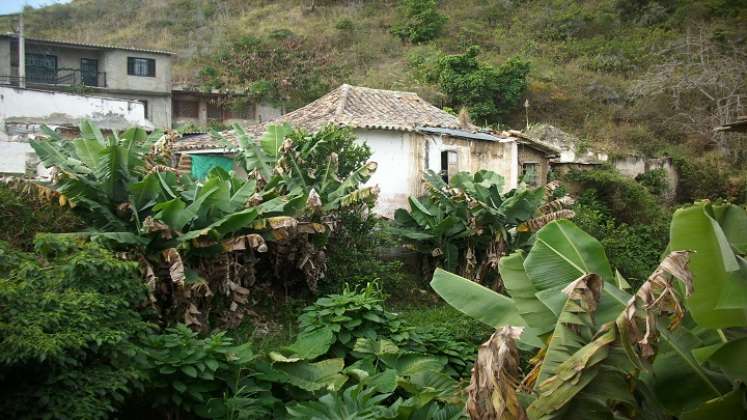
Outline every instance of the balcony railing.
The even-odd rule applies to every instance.
[[[44,72],[36,71],[28,72],[24,79],[16,75],[0,75],[0,85],[4,85],[19,86],[23,81],[26,87],[45,86],[74,86],[103,87],[107,87],[106,72],[100,72],[95,73],[91,72],[83,73],[78,69],[61,69],[56,72]]]

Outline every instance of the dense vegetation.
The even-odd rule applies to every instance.
[[[747,325],[744,295],[736,297],[744,271],[744,233],[747,228],[747,211],[731,204],[699,203],[676,211],[672,223],[669,253],[641,286],[628,294],[629,285],[621,275],[613,273],[601,244],[569,221],[554,221],[539,231],[530,252],[519,251],[501,260],[500,269],[509,296],[500,295],[473,282],[444,271],[437,271],[431,286],[454,307],[498,330],[480,349],[470,385],[467,408],[473,418],[533,419],[546,418],[666,418],[707,419],[715,415],[738,418],[745,413],[744,350],[747,340],[742,327]],[[521,368],[516,344],[539,348],[526,371]]]
[[[707,162],[723,177],[740,176],[727,170],[744,162],[744,142],[728,135],[714,133],[711,128],[743,112],[747,67],[743,42],[747,19],[747,8],[742,0],[678,0],[594,1],[550,0],[515,1],[349,0],[214,1],[210,0],[73,0],[70,4],[34,9],[27,12],[27,31],[36,36],[169,49],[177,52],[174,80],[244,90],[251,95],[282,103],[289,109],[300,106],[344,82],[376,87],[418,91],[427,99],[441,106],[473,106],[477,112],[475,122],[523,127],[525,114],[509,96],[522,93],[522,88],[500,93],[497,114],[485,99],[495,80],[491,71],[481,71],[468,85],[452,88],[463,77],[423,79],[422,63],[437,64],[442,56],[469,57],[470,48],[479,46],[481,53],[475,58],[483,69],[512,67],[511,75],[528,71],[529,121],[551,123],[596,146],[602,146],[615,153],[634,151],[652,156],[668,153],[697,165]],[[478,86],[485,87],[479,92],[464,91]]]
[[[0,245],[0,330],[2,409],[14,418],[85,418],[132,417],[240,419],[283,418],[455,419],[503,414],[501,418],[577,418],[601,412],[627,417],[702,418],[716,409],[728,416],[743,409],[744,293],[743,284],[747,212],[739,205],[703,202],[671,212],[659,203],[667,188],[660,172],[646,173],[634,181],[606,168],[571,173],[545,187],[502,192],[503,179],[491,171],[457,173],[446,182],[435,173],[426,173],[427,196],[410,198],[410,208],[397,211],[394,223],[379,219],[371,211],[377,188],[363,185],[376,167],[365,144],[359,144],[349,129],[326,127],[314,134],[274,125],[259,140],[248,137],[240,127],[216,137],[234,150],[234,171],[215,167],[200,181],[166,166],[175,136],[133,129],[106,136],[85,121],[80,139],[64,140],[51,131],[31,144],[45,163],[56,168],[52,186],[15,180],[2,186],[10,198],[0,204],[0,211],[24,223]],[[382,251],[403,251],[401,243],[425,255],[419,276],[412,261],[380,256]],[[444,309],[423,286],[433,274],[432,288],[468,318]],[[60,227],[43,209],[71,223]],[[467,275],[470,280],[442,270],[432,271],[436,265]],[[594,238],[566,218],[572,218],[602,241]],[[26,216],[17,210],[29,206],[37,210]]]

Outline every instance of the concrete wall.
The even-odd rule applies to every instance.
[[[104,94],[110,97],[133,101],[147,102],[147,113],[146,118],[151,122],[154,127],[164,129],[168,129],[172,127],[172,104],[170,95],[165,96],[161,94],[152,95],[148,95],[144,93],[136,94],[113,92],[106,91]]]
[[[623,175],[633,178],[648,171],[659,169],[663,169],[665,174],[666,179],[668,186],[668,190],[664,198],[672,202],[675,198],[678,181],[678,175],[672,163],[670,158],[647,158],[632,156],[622,158],[617,159],[613,162],[613,166]]]
[[[283,115],[283,110],[273,105],[266,103],[261,103],[256,105],[255,112],[255,120],[259,123],[269,121],[279,117]]]
[[[52,128],[77,126],[82,119],[92,119],[101,129],[120,130],[137,125],[147,129],[153,129],[152,124],[145,119],[143,105],[138,102],[99,97],[77,95],[68,93],[15,88],[0,86],[0,173],[24,174],[27,162],[34,153],[27,141],[41,131],[41,125],[46,124]]]
[[[417,145],[418,140],[422,142],[421,136],[400,131],[378,130],[365,130],[359,129],[355,131],[360,141],[365,142],[373,151],[371,159],[378,164],[378,168],[366,185],[378,185],[381,191],[375,209],[378,214],[388,217],[392,217],[396,208],[407,207],[408,197],[417,193],[417,187],[419,183],[419,169],[423,167],[423,163],[418,164]]]
[[[171,56],[133,51],[115,50],[106,50],[102,62],[99,63],[100,71],[105,71],[107,74],[107,88],[111,89],[156,92],[170,94],[171,88]],[[127,61],[128,57],[146,58],[155,59],[156,64],[155,77],[135,76],[127,74]]]
[[[457,155],[457,171],[476,172],[483,169],[495,172],[504,177],[504,192],[516,187],[516,176],[512,172],[515,160],[515,152],[511,142],[502,143],[498,142],[478,140],[471,140],[446,136],[430,135],[424,138],[426,142],[427,168],[439,173],[441,166],[441,152],[446,151],[454,151]]]
[[[172,91],[172,126],[177,127],[191,124],[197,127],[207,128],[213,119],[208,118],[208,101],[224,99],[226,101],[221,106],[223,111],[230,110],[230,98],[220,94],[203,94],[195,92]],[[246,118],[226,118],[227,112],[222,112],[223,117],[219,122],[226,126],[230,126],[234,124],[247,125],[251,125],[261,123],[270,119],[276,118],[282,115],[281,109],[265,103],[253,104],[246,112]],[[190,102],[194,103],[198,114],[194,117],[185,116],[176,114],[176,110],[178,102]]]
[[[55,46],[51,46],[40,44],[35,44],[32,42],[26,42],[26,54],[38,54],[53,55],[57,57],[57,66],[58,70],[68,69],[75,70],[80,70],[80,62],[81,58],[86,58],[98,60],[99,73],[102,71],[102,53],[100,50],[81,48],[76,48]],[[60,77],[66,73],[60,71],[59,73]]]
[[[515,142],[504,143],[456,138],[444,136],[385,130],[368,130],[359,129],[354,130],[360,141],[365,141],[372,149],[372,160],[378,163],[378,169],[366,185],[378,185],[381,191],[375,210],[378,214],[391,218],[397,208],[409,208],[408,197],[412,195],[418,196],[426,193],[421,174],[427,169],[439,172],[441,165],[441,151],[454,151],[457,155],[457,171],[475,172],[484,169],[496,172],[505,178],[504,191],[516,187],[516,178],[515,162],[516,156]]]
[[[518,148],[518,167],[520,172],[524,163],[537,163],[537,186],[541,186],[546,184],[549,170],[549,161],[544,153],[535,149],[519,143]],[[524,174],[519,173],[520,177]]]

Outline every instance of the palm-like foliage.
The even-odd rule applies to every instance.
[[[481,170],[473,174],[461,172],[452,177],[448,184],[434,172],[428,171],[423,175],[428,194],[422,198],[410,197],[410,211],[399,209],[395,214],[396,227],[394,231],[404,238],[412,248],[435,259],[450,271],[459,271],[466,277],[480,281],[485,279],[490,271],[496,268],[499,260],[502,256],[529,244],[532,233],[552,220],[573,217],[572,211],[566,209],[572,202],[569,196],[551,202],[552,188],[529,189],[521,187],[502,194],[503,178],[493,171]]]
[[[701,204],[677,211],[672,224],[671,252],[634,295],[627,294],[624,280],[613,274],[600,243],[567,221],[554,221],[539,231],[528,255],[520,251],[500,260],[500,270],[510,297],[499,295],[468,280],[439,270],[433,278],[432,287],[454,307],[501,330],[481,348],[470,389],[470,413],[477,418],[533,419],[558,418],[668,418],[672,416],[691,419],[711,418],[715,415],[736,419],[744,410],[745,389],[739,383],[745,379],[743,356],[747,338],[742,330],[715,331],[713,327],[745,327],[744,312],[747,307],[743,278],[745,270],[743,233],[747,227],[747,212],[737,206]],[[521,378],[516,366],[514,346],[518,335],[523,345],[540,347],[534,368]],[[686,315],[685,307],[691,310],[692,319]],[[679,279],[685,287],[675,287]]]
[[[209,304],[198,305],[191,301],[227,295],[231,297],[229,322],[236,322],[241,318],[237,308],[247,302],[248,289],[254,282],[253,265],[259,256],[254,253],[269,253],[279,275],[285,278],[289,268],[300,270],[313,291],[324,270],[324,255],[308,236],[328,235],[327,224],[334,219],[334,211],[375,198],[375,187],[360,188],[376,168],[374,162],[363,165],[341,181],[333,172],[334,156],[329,157],[329,166],[318,178],[300,171],[297,164],[307,151],[297,150],[285,138],[289,133],[289,127],[270,127],[267,133],[258,143],[241,134],[239,157],[250,174],[247,179],[214,167],[203,181],[197,182],[187,175],[180,176],[171,166],[171,145],[177,137],[160,133],[148,135],[141,129],[132,129],[106,137],[93,125],[85,121],[81,126],[82,138],[67,142],[48,129],[49,138],[31,143],[41,160],[55,171],[55,188],[64,199],[89,215],[93,231],[81,233],[114,248],[127,251],[141,262],[151,291],[169,291],[163,296],[152,296],[165,307],[177,306],[187,324],[199,324],[205,321]],[[225,255],[224,264],[208,264],[205,259]],[[247,263],[250,267],[230,270],[229,266],[241,267]]]

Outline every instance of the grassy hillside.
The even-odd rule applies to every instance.
[[[400,17],[399,1],[333,0],[224,1],[206,0],[74,0],[69,4],[27,11],[29,32],[38,36],[168,49],[178,53],[174,79],[200,84],[228,63],[248,71],[230,79],[230,83],[260,95],[264,85],[256,80],[274,77],[291,87],[278,99],[292,109],[344,82],[375,87],[414,90],[438,105],[445,105],[448,99],[437,84],[423,76],[442,54],[461,54],[471,45],[481,46],[480,61],[497,66],[514,56],[530,61],[528,92],[530,122],[553,124],[611,152],[638,151],[652,156],[667,153],[702,157],[714,149],[732,165],[744,163],[744,141],[729,140],[728,150],[710,135],[716,111],[712,103],[693,88],[665,86],[672,77],[663,64],[681,56],[673,46],[699,40],[708,43],[718,55],[708,71],[715,69],[736,78],[736,101],[746,92],[747,56],[742,46],[747,36],[747,0],[610,0],[588,1],[560,0],[529,1],[513,0],[442,0],[437,7],[448,19],[438,38],[416,45],[404,42],[390,32]],[[519,106],[503,122],[503,126],[524,127],[524,110]],[[726,108],[729,113],[744,112],[745,97]],[[732,57],[730,64],[718,64],[723,57]],[[676,74],[698,71],[685,68]]]

